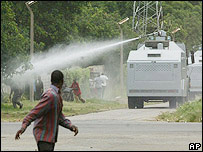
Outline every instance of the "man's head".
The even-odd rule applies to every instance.
[[[64,81],[64,76],[62,72],[58,70],[56,70],[52,72],[51,75],[51,83],[61,89]]]

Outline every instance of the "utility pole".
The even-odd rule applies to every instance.
[[[30,30],[30,55],[31,59],[32,59],[34,51],[34,15],[32,9],[30,7],[31,5],[37,2],[38,1],[29,1],[25,3],[27,7],[30,12],[31,19]],[[34,95],[33,84],[34,86],[33,82],[34,78],[32,77],[33,78],[29,78],[31,79],[30,88],[30,101],[34,101]]]
[[[120,56],[120,80],[121,92],[121,96],[123,93],[124,88],[123,75],[123,43],[121,43]],[[120,30],[120,33],[121,41],[123,41],[123,31],[121,27],[121,23],[122,24],[128,20],[130,19],[128,17],[124,19],[119,22],[118,21],[118,26]]]

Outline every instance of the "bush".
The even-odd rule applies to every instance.
[[[7,93],[3,93],[1,98],[2,102],[6,103],[11,101],[9,99],[9,94]]]
[[[171,121],[180,122],[202,122],[202,99],[198,99],[200,100],[196,100],[192,102],[188,102],[184,104],[178,108],[177,109],[175,112],[171,113],[167,112],[163,113],[157,117],[157,120]]]

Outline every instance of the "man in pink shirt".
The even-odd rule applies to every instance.
[[[61,93],[61,89],[64,81],[64,77],[62,72],[58,70],[56,70],[52,72],[51,77],[51,83],[52,83],[49,89],[43,94],[41,99],[40,101],[23,120],[21,129],[17,131],[15,138],[16,139],[20,139],[20,136],[33,121],[34,121],[34,125],[33,132],[38,148],[39,151],[53,151],[54,149],[55,144],[57,141],[58,132],[59,126],[60,125],[74,132],[75,133],[75,137],[78,133],[78,128],[74,125],[73,125],[69,119],[66,119],[62,112],[63,103],[62,102]]]

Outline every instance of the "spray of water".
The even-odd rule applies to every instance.
[[[31,83],[31,77],[32,79],[34,75],[40,75],[44,73],[49,73],[54,70],[57,69],[62,69],[71,66],[78,65],[78,63],[83,64],[86,62],[90,63],[93,59],[94,60],[104,53],[115,50],[115,48],[119,47],[120,44],[122,44],[135,40],[139,39],[141,37],[139,37],[131,39],[122,41],[115,40],[99,42],[94,42],[83,44],[79,44],[75,43],[67,46],[59,45],[56,46],[52,48],[46,53],[41,54],[37,54],[32,58],[31,63],[33,65],[33,69],[25,71],[24,73],[20,75],[18,74],[14,75],[12,79],[19,84]],[[21,67],[16,70],[21,71]]]

